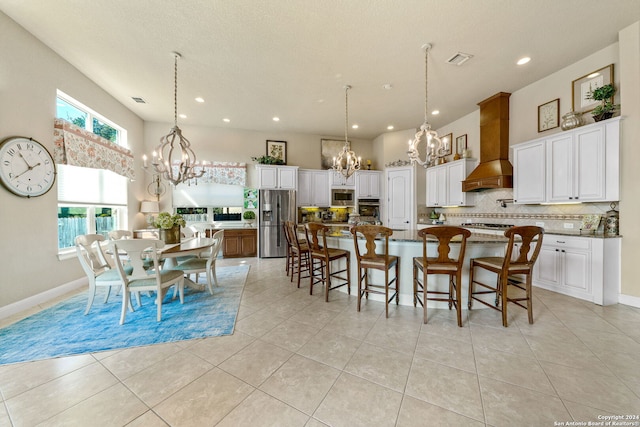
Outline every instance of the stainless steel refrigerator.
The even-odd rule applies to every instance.
[[[259,254],[260,258],[286,257],[287,243],[284,234],[283,225],[285,221],[296,221],[296,211],[295,190],[260,190],[259,195]]]

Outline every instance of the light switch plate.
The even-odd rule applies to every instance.
[[[536,226],[544,228],[544,222],[536,222]]]
[[[564,228],[567,229],[573,229],[574,227],[573,223],[564,223]]]

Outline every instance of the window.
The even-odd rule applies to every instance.
[[[88,130],[114,143],[128,148],[126,137],[126,131],[112,122],[60,91],[58,91],[56,107],[57,111],[57,118],[66,120],[78,126]]]
[[[82,234],[97,233],[107,237],[109,231],[127,228],[127,204],[128,178],[107,170],[57,164],[58,208],[58,249],[63,252],[74,246],[75,237]],[[119,145],[126,146],[126,131],[68,96],[58,92],[57,105],[57,117],[69,121]]]

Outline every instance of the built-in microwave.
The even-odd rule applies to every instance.
[[[355,190],[351,189],[331,189],[331,206],[355,206]]]

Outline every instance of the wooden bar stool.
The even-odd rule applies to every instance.
[[[282,225],[285,238],[287,244],[286,253],[286,261],[285,270],[288,277],[292,269],[293,257],[293,251],[292,247],[293,245],[290,239],[286,221]],[[303,239],[298,239],[298,243],[301,245],[306,245],[307,241]]]
[[[326,234],[330,227],[317,223],[310,223],[305,227],[305,231],[311,258],[310,273],[310,294],[312,294],[314,284],[321,283],[325,285],[325,301],[328,302],[329,291],[346,285],[350,296],[350,252],[346,250],[335,248],[329,248],[326,239]],[[337,261],[344,258],[346,262],[346,268],[331,272],[331,266],[332,262]],[[332,278],[342,281],[342,283],[332,286]],[[346,277],[339,275],[346,272]],[[316,268],[316,261],[319,263]]]
[[[414,307],[419,303],[423,308],[425,325],[427,321],[427,300],[447,301],[450,309],[455,306],[457,314],[457,325],[462,328],[461,305],[461,277],[467,238],[471,235],[470,231],[463,228],[451,226],[437,226],[426,228],[418,231],[418,235],[423,239],[423,257],[413,257],[413,287]],[[428,275],[449,275],[449,288],[447,292],[441,291],[428,290]],[[433,236],[438,240],[437,257],[427,257],[427,240],[428,236]],[[450,258],[451,246],[452,241],[460,241],[460,248],[457,258]],[[428,295],[447,295],[447,298],[430,296]],[[422,282],[420,278],[418,271],[422,271]]]
[[[363,295],[368,299],[368,294],[371,293],[384,295],[385,301],[385,314],[388,319],[388,305],[391,300],[395,298],[396,306],[399,301],[399,266],[400,260],[398,256],[390,255],[388,249],[389,237],[394,233],[391,229],[383,226],[371,225],[354,226],[351,230],[353,237],[357,261],[358,281],[358,290],[357,311],[360,311],[361,305],[361,299]],[[369,269],[379,270],[384,271],[385,278],[384,285],[373,284],[369,283],[368,273]],[[380,254],[376,252],[376,244],[375,240],[378,235],[382,236],[384,240],[384,252]],[[366,253],[362,254],[358,244],[358,234],[364,235],[366,242]],[[389,270],[395,267],[395,277],[389,281]],[[389,296],[391,290],[393,294]]]
[[[503,233],[509,240],[504,257],[487,257],[471,259],[469,278],[469,299],[468,306],[471,310],[473,299],[492,308],[502,312],[502,322],[504,327],[508,327],[507,306],[509,301],[527,310],[529,323],[533,324],[531,278],[534,266],[541,248],[544,232],[543,228],[534,226],[511,227]],[[481,268],[497,274],[497,281],[495,287],[474,280],[474,268]],[[525,297],[519,297],[509,298],[508,293],[509,284],[525,291]],[[495,305],[491,305],[477,296],[479,295],[495,293]],[[474,291],[474,285],[479,285],[490,290],[480,291]],[[523,274],[526,277],[523,284],[521,278]],[[519,251],[515,250],[516,244],[519,245]],[[526,307],[521,301],[527,301]]]
[[[297,287],[300,287],[301,278],[307,278],[309,275],[302,276],[303,271],[309,273],[310,260],[310,256],[309,248],[306,241],[299,239],[298,234],[297,225],[291,221],[285,221],[285,229],[288,236],[287,240],[291,242],[291,264],[290,268],[291,274],[291,282],[293,279],[294,275],[297,275]]]

